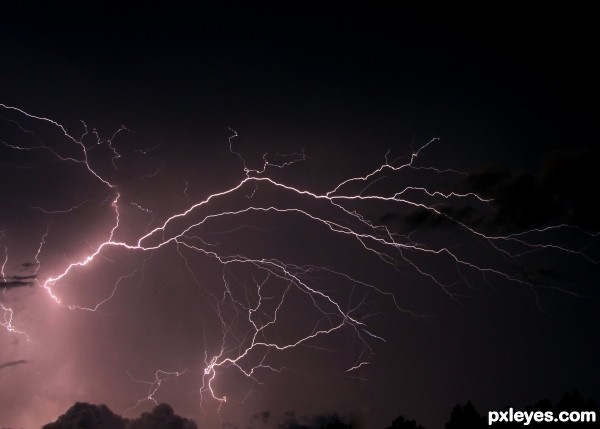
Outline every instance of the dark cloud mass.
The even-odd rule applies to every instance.
[[[33,267],[37,266],[37,263],[33,262],[25,262],[20,264],[20,268],[23,270],[29,269]]]
[[[256,421],[260,422],[263,424],[267,424],[271,415],[272,414],[268,411],[264,411],[256,414],[251,417],[250,422],[252,423]]]
[[[565,152],[554,151],[545,156],[539,172],[535,174],[528,171],[513,171],[499,167],[488,167],[470,172],[455,184],[466,192],[472,192],[490,200],[489,208],[482,204],[457,207],[443,203],[437,207],[438,213],[428,209],[417,209],[407,214],[387,213],[380,217],[379,221],[384,224],[404,225],[409,230],[416,227],[445,228],[456,226],[457,222],[463,223],[471,227],[480,227],[489,232],[500,232],[505,234],[518,233],[531,228],[543,228],[551,225],[566,224],[580,227],[593,232],[600,228],[600,217],[593,215],[594,207],[593,187],[597,180],[594,163],[600,155],[600,148],[589,148],[577,151]]]
[[[491,225],[509,233],[522,231],[523,229],[547,226],[551,224],[565,223],[592,230],[600,228],[599,218],[593,214],[594,201],[593,192],[597,177],[596,161],[600,155],[600,149],[594,147],[589,149],[567,152],[555,151],[546,155],[540,173],[534,174],[525,171],[513,172],[498,168],[490,168],[470,173],[465,182],[467,188],[493,199],[492,205],[496,212],[489,221]]]
[[[24,360],[15,360],[17,361],[12,361],[1,363],[0,364],[0,370],[14,366],[28,363],[30,361]]]
[[[0,288],[4,288],[8,289],[21,287],[26,286],[33,286],[34,282],[30,281],[26,281],[12,278],[6,278],[5,281],[1,281],[0,284]]]
[[[38,276],[34,274],[35,275],[31,275],[19,276],[21,275],[3,276],[0,280],[0,288],[7,289],[17,288],[25,286],[32,286],[36,283],[34,281]]]

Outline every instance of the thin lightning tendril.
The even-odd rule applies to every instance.
[[[159,390],[163,382],[172,379],[177,378],[181,376],[186,373],[187,369],[183,369],[185,370],[171,372],[160,370],[155,371],[155,379],[151,381],[138,380],[133,377],[129,372],[127,373],[133,382],[138,383],[149,385],[146,397],[139,400],[132,406],[126,409],[125,413],[131,410],[135,409],[142,403],[146,401],[150,401],[157,405],[158,405],[158,401],[155,398],[155,396]]]

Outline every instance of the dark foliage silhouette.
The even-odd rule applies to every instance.
[[[150,412],[145,412],[137,419],[126,419],[114,413],[106,406],[77,402],[53,423],[46,424],[42,429],[197,429],[196,423],[192,420],[177,416],[170,405],[160,403]],[[506,406],[503,411],[508,411],[511,407],[514,411],[537,412],[552,412],[555,417],[561,412],[595,411],[598,415],[598,404],[591,399],[586,399],[576,390],[564,394],[554,407],[550,399],[543,399],[525,408]],[[297,418],[295,412],[291,411],[284,414],[284,420],[275,426],[281,429],[356,429],[355,422],[346,423],[336,414]],[[445,425],[445,429],[473,429],[488,428],[488,413],[480,414],[470,400],[463,405],[457,404],[452,410],[449,421]],[[574,423],[545,421],[541,422],[531,421],[526,427],[533,429],[540,428],[559,428],[563,429],[597,427],[598,422],[585,423],[581,422]],[[414,420],[407,419],[403,416],[397,416],[386,429],[426,429]],[[259,422],[268,427],[272,413],[265,411],[252,416],[251,422]],[[497,421],[492,426],[496,428],[522,428],[525,423]]]
[[[392,422],[391,426],[390,426],[385,429],[426,429],[422,426],[417,424],[415,420],[408,420],[403,417],[404,416],[399,416]]]
[[[97,405],[77,402],[62,415],[53,423],[46,424],[42,429],[125,429],[126,420],[115,414],[105,405]]]
[[[137,419],[129,420],[115,414],[105,405],[96,405],[85,403],[75,403],[66,413],[62,415],[53,423],[46,424],[42,429],[197,429],[196,423],[192,420],[183,418],[175,414],[171,406],[164,404],[159,404],[149,413],[145,412]]]
[[[336,421],[330,422],[325,426],[321,426],[321,429],[352,429],[352,426],[344,423],[339,420],[334,420]]]
[[[345,424],[337,414],[330,414],[318,415],[310,417],[305,416],[301,417],[297,417],[294,411],[289,411],[284,414],[284,420],[277,427],[280,429],[352,429],[352,424]]]
[[[487,424],[481,415],[477,411],[470,400],[463,407],[459,404],[455,406],[451,414],[450,421],[444,425],[446,429],[477,429],[486,427]]]
[[[174,411],[172,407],[166,404],[160,404],[155,407],[151,413],[142,413],[141,417],[133,420],[127,425],[127,429],[196,429],[197,427],[195,421],[186,419],[174,414]]]

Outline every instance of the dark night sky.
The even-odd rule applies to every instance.
[[[434,207],[486,235],[508,234],[567,222],[595,232],[600,228],[590,202],[596,195],[598,69],[594,15],[585,9],[459,8],[417,8],[349,2],[324,4],[300,2],[181,6],[63,5],[7,1],[0,6],[0,103],[59,122],[77,139],[84,132],[81,120],[107,138],[123,124],[129,129],[112,141],[122,157],[112,165],[110,148],[85,139],[91,166],[116,187],[108,188],[77,163],[61,162],[46,149],[23,151],[6,146],[45,146],[64,156],[81,157],[81,150],[55,127],[0,107],[0,255],[7,260],[1,304],[14,310],[14,325],[26,335],[0,330],[0,426],[34,428],[53,420],[77,400],[104,404],[128,418],[154,406],[149,400],[126,412],[147,394],[148,386],[131,380],[153,380],[156,370],[187,372],[164,382],[155,397],[209,429],[229,421],[243,428],[257,412],[358,415],[368,428],[383,428],[400,413],[430,428],[441,427],[454,405],[471,399],[481,411],[512,405],[521,407],[546,396],[554,400],[573,387],[599,400],[598,267],[578,255],[547,248],[509,259],[483,239],[441,217],[408,205],[367,201],[342,204],[401,236],[401,243],[448,249],[480,266],[493,267],[528,284],[455,266],[446,256],[408,250],[395,254],[397,270],[350,240],[297,213],[254,213],[216,218],[193,230],[193,243],[229,255],[276,259],[298,266],[319,266],[338,270],[393,294],[406,313],[393,308],[390,298],[321,270],[302,273],[307,282],[350,308],[365,300],[356,312],[385,343],[371,337],[365,346],[350,327],[283,352],[271,351],[267,361],[282,372],[259,371],[257,384],[226,368],[214,382],[217,393],[230,399],[217,414],[218,401],[199,397],[206,357],[219,352],[223,319],[229,329],[226,346],[244,344],[244,308],[222,297],[229,284],[235,297],[256,303],[256,283],[264,279],[264,270],[242,264],[222,266],[211,258],[171,244],[152,253],[108,247],[90,264],[57,283],[56,292],[67,305],[92,306],[107,296],[123,275],[115,296],[95,313],[65,309],[54,302],[40,285],[92,252],[107,238],[114,223],[113,199],[119,191],[120,224],[114,239],[129,243],[199,201],[237,185],[244,177],[240,158],[229,150],[230,127],[240,135],[231,142],[250,168],[261,169],[264,152],[273,160],[289,160],[274,155],[304,152],[307,160],[262,174],[284,184],[323,195],[347,178],[366,174],[380,167],[389,148],[391,161],[439,137],[419,155],[417,165],[466,171],[465,175],[418,170],[381,173],[363,194],[392,195],[407,186],[425,186],[430,190],[472,192],[497,200],[489,207],[468,198],[445,201],[409,192],[406,198]],[[191,214],[191,219],[252,206],[302,209],[365,233],[365,225],[328,204],[260,183],[255,192],[250,182],[240,191]],[[281,324],[267,333],[271,341],[289,341],[327,323],[306,294],[293,288],[281,309]],[[525,236],[531,243],[552,243],[599,257],[597,239],[571,227]],[[270,278],[265,292],[275,298],[263,308],[267,318],[288,283]],[[353,379],[345,371],[370,347],[369,362]],[[35,255],[47,230],[33,287],[16,284],[36,270]],[[524,253],[518,242],[501,242],[501,250]],[[450,287],[455,300],[413,264]],[[164,233],[168,236],[191,224],[186,217]],[[49,214],[37,209],[62,210],[85,202],[74,212]],[[359,196],[364,185],[346,188]]]

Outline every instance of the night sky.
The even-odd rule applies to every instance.
[[[400,413],[430,428],[442,427],[454,405],[471,400],[479,411],[525,406],[545,397],[555,401],[572,388],[600,401],[599,293],[597,191],[597,104],[596,23],[590,10],[432,7],[420,9],[379,4],[295,2],[181,6],[169,3],[158,6],[65,5],[7,1],[0,6],[0,264],[0,427],[36,428],[54,420],[78,400],[103,405],[130,419],[164,401],[200,427],[275,427],[286,418],[335,414],[368,428],[384,428]]]

